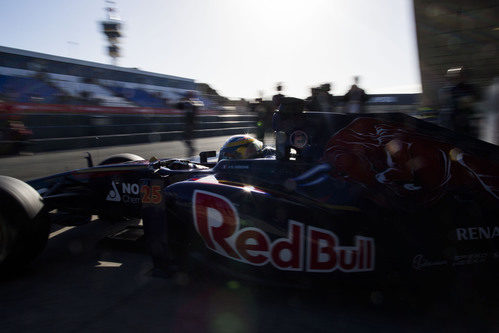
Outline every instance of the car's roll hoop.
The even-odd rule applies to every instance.
[[[305,102],[301,99],[290,97],[284,97],[277,111],[273,114],[273,128],[276,133],[276,158],[280,160],[288,160],[292,159],[311,162],[316,161],[322,156],[325,140],[328,138],[332,128],[331,123],[332,119],[331,114],[312,112],[305,112]]]
[[[279,107],[275,112],[273,116],[273,121],[272,125],[274,130],[276,133],[276,158],[282,160],[289,160],[291,156],[291,148],[295,149],[298,147],[293,147],[293,143],[289,140],[292,133],[292,129],[299,125],[300,121],[299,116],[304,112],[304,101],[301,99],[290,97],[283,98]],[[302,147],[297,149],[304,148]]]

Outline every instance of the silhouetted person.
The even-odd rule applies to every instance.
[[[278,83],[276,87],[277,93],[277,94],[272,97],[272,99],[273,105],[275,109],[279,108],[279,107],[284,96],[281,92],[282,92],[282,88],[283,88],[281,83]]]
[[[453,82],[452,84],[451,79],[449,76],[449,71],[445,76],[445,82],[443,86],[439,89],[438,94],[439,106],[438,119],[438,123],[440,126],[452,129],[453,125],[451,123],[451,115],[453,107],[452,104],[451,92],[453,87]]]
[[[331,89],[331,85],[330,83],[326,83],[321,85],[318,91],[317,96],[317,101],[321,112],[333,112],[333,108],[334,104],[333,99],[333,95],[330,93]]]
[[[197,114],[199,107],[203,106],[202,102],[194,98],[194,93],[189,91],[185,95],[182,99],[178,104],[178,109],[183,110],[184,112],[184,132],[183,134],[185,143],[188,149],[188,156],[193,156],[195,153],[195,148],[193,142],[193,136],[195,127],[195,123]]]
[[[305,108],[310,111],[319,111],[320,109],[319,103],[318,100],[318,95],[319,89],[314,87],[310,89],[311,93],[311,95],[305,99]]]
[[[450,120],[452,128],[456,131],[472,136],[476,136],[476,129],[472,126],[471,119],[474,115],[474,104],[479,98],[476,88],[472,84],[467,82],[467,75],[462,67],[455,68],[452,68],[447,71],[449,77],[454,84],[450,91],[450,97],[451,109]]]
[[[351,87],[349,91],[345,94],[344,99],[345,103],[346,103],[345,107],[346,113],[364,113],[364,105],[368,98],[368,97],[364,90],[359,87],[358,86],[359,79],[358,76],[354,77],[354,83]]]
[[[485,92],[484,101],[484,105],[486,113],[482,128],[482,140],[499,145],[499,77],[495,77],[490,85],[486,88]]]

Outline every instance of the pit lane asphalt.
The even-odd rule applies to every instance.
[[[91,153],[95,165],[113,154],[128,153],[135,154],[147,159],[153,156],[160,158],[184,158],[188,157],[186,147],[183,141],[168,141],[162,142],[122,146],[117,146],[85,149],[81,150],[68,150],[64,151],[30,154],[25,152],[18,156],[0,157],[0,175],[9,176],[24,180],[47,176],[56,173],[87,167],[87,163],[85,157],[87,152]],[[227,138],[227,136],[214,137],[199,139],[195,140],[196,154],[202,151],[215,150],[219,150]]]
[[[406,300],[388,301],[380,292],[353,295],[349,292],[317,292],[255,285],[233,277],[223,277],[205,272],[178,275],[172,278],[157,277],[151,274],[152,262],[146,253],[125,247],[110,246],[102,242],[103,236],[113,234],[132,222],[110,223],[96,219],[91,223],[80,227],[68,228],[54,227],[46,249],[31,266],[15,275],[0,280],[0,332],[72,332],[103,331],[192,332],[387,332],[440,332],[446,330],[454,332],[494,332],[499,328],[498,311],[478,298],[464,298],[452,303],[439,299],[417,304]],[[27,179],[85,166],[84,151],[73,151],[17,157],[17,162],[4,163],[5,159],[1,159],[1,174],[5,174],[5,165],[14,166],[9,175]],[[186,152],[182,142],[163,143],[92,150],[96,162],[116,153],[129,152],[143,156],[154,155],[161,157],[183,156]],[[218,148],[226,137],[198,140],[198,148],[205,150]]]

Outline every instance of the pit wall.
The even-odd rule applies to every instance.
[[[107,107],[54,105],[21,103],[11,104],[0,104],[0,116],[21,120],[33,133],[29,150],[34,152],[38,152],[133,144],[183,139],[184,124],[182,111],[173,109],[135,108],[123,108]],[[204,137],[230,135],[254,132],[256,127],[256,116],[252,114],[230,114],[209,110],[201,110],[198,115],[194,135],[199,138]]]

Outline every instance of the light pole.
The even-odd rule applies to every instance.
[[[102,31],[107,38],[109,43],[107,49],[108,54],[111,58],[111,63],[116,66],[117,64],[117,58],[120,57],[119,38],[122,37],[121,30],[122,26],[122,22],[114,6],[115,5],[114,1],[109,1],[105,1],[108,6],[105,9],[107,14],[106,16],[106,20],[102,21],[101,22]]]

